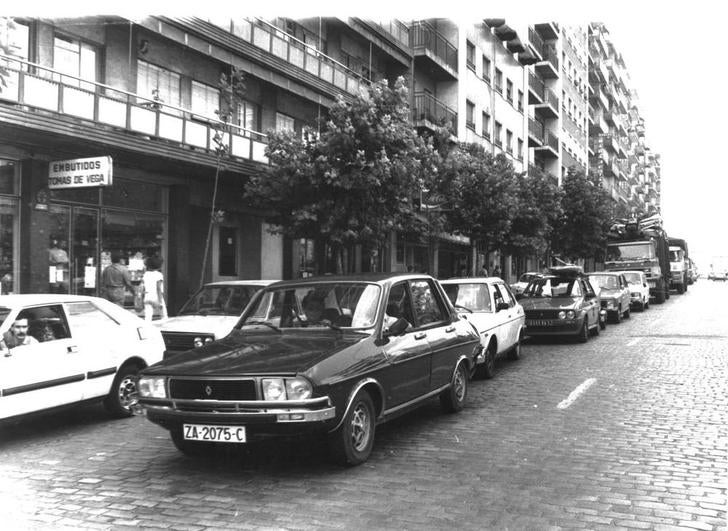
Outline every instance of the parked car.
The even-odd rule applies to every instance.
[[[143,371],[139,380],[139,402],[149,420],[169,430],[176,448],[189,455],[207,454],[217,445],[243,443],[264,437],[316,433],[327,434],[332,457],[342,464],[355,465],[366,461],[372,449],[376,425],[403,413],[437,395],[445,411],[460,411],[466,402],[469,375],[482,348],[474,326],[459,316],[437,281],[426,275],[384,273],[350,276],[328,276],[276,283],[256,293],[233,331],[224,338],[167,359]]]
[[[724,281],[728,280],[728,272],[723,272],[717,271],[719,272],[714,272],[712,275],[712,280],[717,281]]]
[[[601,301],[601,306],[607,313],[607,317],[616,323],[620,323],[623,317],[629,319],[631,310],[631,294],[629,286],[623,274],[609,271],[591,273],[588,275],[591,283],[599,296]]]
[[[543,276],[541,272],[527,272],[522,274],[517,282],[510,285],[510,287],[514,295],[518,296],[521,295],[531,280]]]
[[[588,341],[589,334],[597,335],[604,326],[604,315],[600,306],[600,300],[580,266],[563,266],[550,268],[549,273],[534,279],[530,282],[519,301],[525,310],[526,322],[526,336],[575,336],[582,342]]]
[[[180,352],[199,347],[214,340],[226,336],[233,328],[240,318],[244,309],[256,291],[277,281],[273,280],[238,280],[210,283],[206,284],[190,297],[180,310],[177,316],[154,322],[160,329],[166,346],[165,357]]]
[[[631,306],[634,308],[639,308],[642,312],[649,307],[649,287],[645,273],[641,271],[616,271],[614,272],[623,274],[628,284],[631,301]]]
[[[12,346],[22,334],[32,337],[31,344],[24,344],[3,350],[0,356],[0,419],[8,419],[31,413],[90,400],[103,400],[106,407],[114,416],[131,416],[136,393],[136,378],[138,371],[163,359],[164,344],[159,330],[131,313],[104,299],[93,297],[65,295],[0,295],[0,333],[5,339],[4,346]],[[15,335],[11,337],[11,328],[17,322]]]
[[[525,312],[503,280],[496,277],[488,278],[457,278],[444,280],[440,282],[451,303],[459,310],[463,310],[462,315],[474,325],[479,332],[484,349],[476,367],[476,375],[487,378],[493,377],[496,358],[506,355],[513,360],[520,358],[521,342],[523,338],[525,323]]]

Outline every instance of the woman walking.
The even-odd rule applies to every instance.
[[[146,321],[152,321],[154,315],[159,314],[162,319],[167,318],[167,311],[164,296],[164,278],[161,272],[162,259],[156,256],[151,256],[146,261],[146,270],[144,273],[142,281],[144,293],[143,292],[144,306],[144,317]]]

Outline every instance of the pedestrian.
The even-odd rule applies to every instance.
[[[15,319],[9,330],[5,332],[0,340],[0,350],[4,351],[16,347],[38,343],[37,339],[30,335],[28,335],[28,318],[18,318]]]
[[[479,272],[479,276],[482,277],[488,277],[488,271],[484,264],[482,264],[480,269]]]
[[[156,256],[151,256],[146,261],[146,270],[143,275],[142,282],[144,313],[144,317],[146,321],[152,321],[155,314],[160,315],[162,319],[167,318],[167,313],[166,304],[164,298],[164,278],[161,271],[162,259]]]
[[[499,266],[497,265],[496,265],[493,271],[493,276],[496,277],[500,277],[501,275],[501,271]]]
[[[131,281],[130,275],[126,266],[121,263],[121,253],[117,252],[111,252],[111,264],[104,269],[101,276],[101,283],[104,297],[110,301],[124,308],[125,294],[127,289],[133,293],[135,292],[135,288]]]

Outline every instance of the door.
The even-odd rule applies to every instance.
[[[0,356],[0,419],[75,402],[82,399],[85,375],[78,347],[70,336],[62,305],[48,305],[22,309],[15,319],[28,319],[28,334],[37,339],[37,343],[11,349]]]
[[[509,310],[506,313],[505,325],[507,341],[507,346],[504,346],[504,349],[512,347],[518,340],[520,322],[523,315],[523,309],[517,302],[511,291],[505,283],[502,282],[495,284],[500,292],[503,299],[509,306]]]
[[[590,326],[594,325],[595,323],[599,324],[599,315],[600,309],[599,300],[589,281],[585,279],[581,279],[581,289],[583,293],[584,306],[589,320]]]
[[[70,257],[71,293],[82,295],[96,295],[99,275],[98,264],[98,223],[99,217],[98,210],[85,208],[73,207],[71,219],[71,232],[72,236]]]
[[[489,286],[493,294],[493,302],[495,327],[493,332],[497,339],[498,343],[498,354],[508,349],[512,343],[512,334],[509,323],[513,317],[513,305],[511,305],[507,294],[500,284],[494,283]],[[504,304],[509,305],[507,309],[498,310],[498,304]]]
[[[431,352],[427,337],[427,331],[418,326],[414,316],[411,294],[407,282],[403,281],[393,285],[390,290],[387,301],[386,313],[393,323],[397,318],[405,318],[412,326],[399,336],[390,336],[383,350],[390,366],[383,372],[382,379],[386,391],[389,405],[395,407],[414,399],[424,394],[429,390],[430,376],[430,356]]]

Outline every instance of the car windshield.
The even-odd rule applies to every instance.
[[[617,289],[619,284],[616,276],[610,275],[589,275],[590,282],[600,288],[613,289]]]
[[[607,252],[606,261],[641,260],[651,259],[654,258],[653,246],[649,243],[640,243],[638,244],[609,244],[607,247]]]
[[[450,284],[443,284],[443,287],[450,301],[457,307],[463,307],[471,311],[484,312],[492,312],[491,303],[487,285],[480,283],[454,283]]]
[[[519,282],[525,283],[529,283],[532,279],[536,278],[537,275],[536,275],[532,273],[525,273],[519,278]]]
[[[7,308],[0,308],[0,327],[1,327],[7,317],[10,313],[11,310]]]
[[[239,327],[263,325],[279,329],[286,328],[369,328],[375,324],[381,289],[378,285],[358,282],[319,282],[269,289],[265,290],[255,301]]]
[[[541,297],[564,298],[582,297],[581,287],[577,279],[550,277],[533,279],[524,292],[525,297]]]
[[[205,285],[192,296],[180,310],[179,315],[219,315],[240,316],[243,310],[248,303],[255,292],[261,288],[259,286],[239,285]]]
[[[629,284],[640,284],[641,282],[641,277],[640,273],[632,272],[630,273],[623,273],[623,274]]]
[[[683,251],[681,250],[671,250],[669,251],[670,257],[670,262],[678,262],[683,261],[684,257]]]

